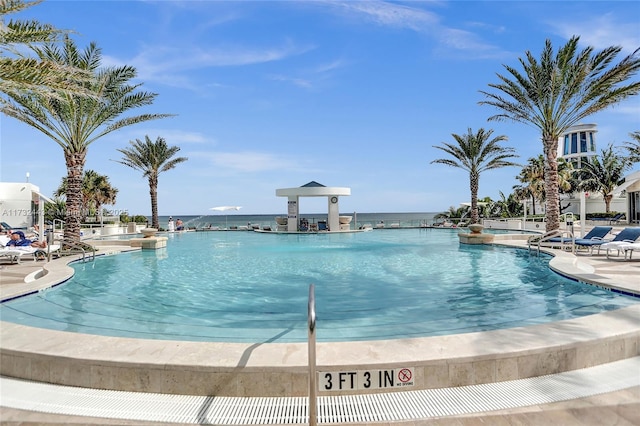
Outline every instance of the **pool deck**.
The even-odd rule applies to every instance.
[[[259,396],[266,392],[256,381],[283,394],[306,395],[306,387],[299,384],[306,381],[306,344],[218,344],[146,341],[78,335],[2,323],[0,346],[3,375],[80,386],[148,392],[185,393],[178,376],[185,376],[195,394]],[[325,343],[318,344],[318,371],[338,369],[382,368],[388,365],[413,365],[416,369],[416,378],[428,389],[512,380],[590,367],[640,355],[640,306],[583,318],[543,325],[491,332],[398,341]],[[640,424],[640,387],[634,387],[604,394],[561,402],[442,418],[388,423],[455,425],[504,424]],[[555,271],[582,281],[640,295],[640,258],[626,260],[544,249],[555,256],[550,265]],[[0,295],[4,299],[26,292],[36,291],[70,275],[69,258],[45,263],[26,260],[17,266],[0,262]],[[31,424],[144,424],[148,423],[38,413],[3,407],[0,416],[2,423],[36,422]],[[228,377],[222,382],[203,378],[213,359]],[[494,243],[516,247],[526,247],[525,240],[501,238]],[[230,376],[237,375],[239,369],[251,371],[251,375],[231,384]],[[103,245],[101,253],[117,253],[125,247]],[[269,370],[274,368],[291,376],[285,378],[286,386]],[[148,370],[156,362],[159,371],[149,371],[143,376],[136,375],[136,370]],[[115,366],[125,362],[132,367],[121,371]],[[81,364],[92,360],[92,365],[85,370]],[[177,368],[172,372],[165,371],[170,364]],[[45,268],[46,275],[36,279]]]

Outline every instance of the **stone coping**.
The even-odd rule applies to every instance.
[[[0,326],[0,375],[66,385],[130,391],[227,396],[303,396],[308,394],[307,344],[301,343],[215,343],[151,340],[98,336],[41,329],[3,322]],[[317,343],[317,372],[353,372],[412,368],[414,386],[401,389],[413,390],[467,385],[539,376],[592,366],[640,355],[640,305],[575,319],[532,326],[476,333],[420,338],[358,342]],[[553,266],[567,276],[593,277],[593,269],[572,255],[554,252]],[[67,261],[47,263],[47,274],[42,278],[24,286],[39,289],[46,281],[49,286],[71,277]],[[350,390],[330,393],[334,395],[364,392]],[[387,392],[391,389],[382,389],[365,393]]]

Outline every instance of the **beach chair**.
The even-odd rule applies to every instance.
[[[623,252],[626,260],[627,254],[628,251],[631,256],[634,249],[635,250],[640,250],[640,243],[636,242],[640,235],[634,240],[628,239],[617,241],[613,240],[600,245],[599,249],[605,250],[608,259],[611,251],[616,250],[618,257],[622,251]],[[634,237],[631,234],[630,238]]]
[[[555,248],[559,248],[563,249],[572,246],[574,239],[573,235],[569,231],[555,230],[554,231],[550,231],[540,235],[535,235],[527,239],[528,250],[531,251],[532,247],[537,249],[538,253],[541,247]]]
[[[612,217],[601,217],[591,218],[590,220],[598,222],[607,222],[610,224],[612,224],[620,222],[625,215],[624,213],[619,213]]]
[[[611,240],[597,239],[598,238],[590,239],[576,239],[574,243],[578,248],[582,248],[589,249],[592,256],[595,248],[597,248],[599,255],[600,249],[604,244],[613,243],[634,243],[640,236],[640,227],[631,227],[629,228],[625,228]],[[610,249],[615,245],[612,244],[607,247]]]
[[[59,257],[60,247],[62,247],[58,244],[49,244],[44,248],[36,248],[34,255],[35,260],[50,260],[53,255]]]
[[[629,254],[629,259],[631,259],[633,251],[636,250],[640,251],[640,242],[633,242],[621,241],[615,242],[611,242],[605,243],[600,246],[600,249],[605,250],[606,256],[608,258],[610,258],[610,254],[615,250],[617,252],[615,256],[620,256],[621,251],[623,254],[626,261]]]
[[[21,246],[19,247],[3,247],[0,251],[0,258],[4,258],[9,259],[10,263],[20,263],[22,256],[32,256],[35,261],[35,253],[39,250],[43,250],[29,246]]]
[[[595,226],[583,237],[574,240],[586,241],[589,240],[603,240],[609,233],[613,228],[610,226]],[[575,241],[573,242],[575,246]]]
[[[640,252],[640,243],[636,242],[637,243],[630,243],[622,245],[620,249],[624,251],[624,257],[626,261],[627,259],[627,252],[629,254],[629,258],[628,259],[631,260],[632,258],[632,252],[636,250]]]

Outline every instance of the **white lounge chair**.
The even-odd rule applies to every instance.
[[[48,259],[50,254],[53,254],[59,251],[61,245],[55,244],[51,244],[44,248],[41,248],[29,246],[20,246],[16,247],[10,246],[8,247],[4,246],[0,248],[0,259],[5,258],[9,259],[11,263],[20,263],[21,259],[26,256],[33,256],[33,261],[38,260],[38,258],[44,258]],[[44,257],[40,257],[41,254]]]
[[[613,241],[601,245],[600,248],[606,250],[606,255],[608,259],[609,257],[610,251],[617,250],[617,256],[619,256],[622,251],[626,261],[628,252],[629,256],[631,260],[633,251],[636,250],[640,251],[640,243],[627,241]]]
[[[40,255],[43,255],[45,259],[49,260],[51,255],[55,254],[59,255],[59,251],[61,246],[58,244],[48,244],[47,247],[43,248],[36,248],[36,253],[35,251],[34,255],[36,259],[37,260],[41,259]]]
[[[632,257],[632,255],[633,251],[637,251],[636,250],[640,252],[640,243],[630,243],[624,246],[623,245],[623,249],[625,254],[625,259],[627,259],[627,251],[629,254],[629,261]]]
[[[35,254],[37,250],[43,250],[29,246],[25,246],[23,247],[3,247],[0,251],[0,258],[8,258],[11,263],[20,263],[21,258],[24,256],[32,256],[35,261]]]
[[[528,249],[530,252],[534,247],[539,252],[542,247],[565,249],[571,249],[574,239],[573,235],[569,231],[553,230],[543,234],[539,234],[529,237],[527,241]]]

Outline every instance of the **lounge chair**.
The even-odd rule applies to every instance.
[[[52,255],[56,254],[55,255],[59,257],[60,245],[58,244],[48,244],[47,247],[41,248],[37,248],[34,254],[35,260],[50,260]]]
[[[624,213],[619,213],[612,217],[597,217],[589,219],[592,221],[601,222],[607,222],[610,224],[616,223],[620,222],[625,215]]]
[[[594,248],[598,248],[598,255],[601,247],[605,244],[625,242],[628,243],[634,243],[640,236],[640,227],[631,227],[629,228],[625,228],[611,240],[597,239],[576,239],[574,243],[577,247],[586,248],[590,250],[590,254],[593,255]],[[608,245],[609,249],[614,245]]]
[[[590,230],[584,237],[573,240],[572,247],[574,252],[577,247],[589,247],[597,245],[599,241],[608,242],[603,238],[612,230],[612,226],[596,226]]]
[[[640,250],[640,242],[625,240],[623,241],[612,241],[603,244],[599,247],[607,252],[605,253],[608,259],[611,251],[616,250],[617,252],[618,257],[622,251],[626,260],[628,251],[631,259],[632,252],[635,250]]]
[[[596,226],[590,230],[584,237],[575,240],[603,240],[606,235],[612,230],[612,226]]]
[[[558,248],[565,249],[563,248],[571,247],[574,240],[574,238],[572,234],[566,231],[554,230],[555,231],[550,231],[540,235],[535,235],[528,238],[527,242],[529,251],[531,251],[532,246],[536,248],[539,253],[541,247]]]
[[[19,247],[3,247],[0,251],[0,258],[5,258],[9,259],[11,263],[20,263],[22,256],[33,256],[35,261],[35,253],[39,250],[43,250],[41,249],[29,246],[21,246]]]
[[[23,257],[33,256],[33,260],[49,259],[52,254],[58,253],[60,249],[60,245],[56,244],[51,244],[44,248],[29,246],[22,246],[14,247],[12,246],[0,248],[0,258],[5,258],[9,259],[11,263],[17,263],[19,264]]]
[[[620,246],[622,251],[623,249],[624,253],[625,261],[627,258],[627,253],[629,253],[629,260],[631,260],[633,251],[636,250],[640,252],[640,243],[636,242],[637,243],[628,243]]]

